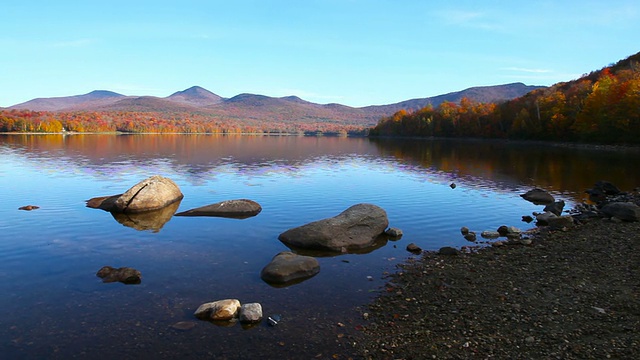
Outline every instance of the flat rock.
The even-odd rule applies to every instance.
[[[309,278],[315,276],[320,270],[319,262],[314,257],[299,255],[288,251],[284,251],[276,255],[261,271],[261,277],[266,283],[282,284],[286,284]]]
[[[236,200],[229,200],[220,202],[213,204],[200,207],[175,214],[175,216],[204,216],[217,217],[236,218],[241,219],[256,216],[261,212],[262,208],[260,204],[254,201],[246,199],[238,199]]]
[[[553,203],[555,200],[553,196],[546,191],[538,188],[533,189],[528,191],[524,194],[519,195],[526,200],[531,202],[537,205],[544,205]]]
[[[378,206],[370,204],[358,204],[351,207],[334,217],[313,222],[287,231],[279,235],[279,240],[291,247],[312,250],[323,250],[335,252],[341,252],[366,248],[374,245],[378,236],[383,234],[389,223],[386,212]]]

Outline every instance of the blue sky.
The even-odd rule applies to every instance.
[[[0,106],[9,106],[35,98],[77,95],[100,89],[131,95],[166,96],[197,84],[223,97],[246,93],[280,96],[297,95],[306,100],[321,103],[335,102],[353,106],[385,104],[462,90],[469,87],[521,82],[531,85],[547,85],[576,78],[640,51],[640,5],[637,0],[581,1],[407,1],[397,0],[181,1],[52,1],[4,0],[0,6]]]

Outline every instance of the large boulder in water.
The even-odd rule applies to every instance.
[[[279,239],[289,247],[312,250],[322,250],[336,252],[343,252],[366,248],[374,245],[378,237],[384,233],[389,223],[385,210],[375,205],[369,204],[358,204],[351,207],[334,217],[317,221],[291,229],[279,235]]]
[[[203,216],[220,217],[242,219],[258,215],[262,209],[260,204],[254,201],[246,199],[240,199],[236,200],[229,200],[216,203],[189,210],[175,214],[175,216]]]
[[[99,208],[107,211],[121,213],[139,213],[161,209],[180,200],[184,197],[176,183],[169,179],[158,175],[155,175],[140,182],[122,194],[118,195],[94,198],[87,201],[87,207]]]

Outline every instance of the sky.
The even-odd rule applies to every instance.
[[[7,107],[36,98],[78,95],[97,90],[108,90],[127,95],[164,97],[196,85],[228,98],[245,92],[276,97],[294,95],[316,103],[338,103],[356,107],[394,103],[410,99],[434,96],[473,87],[521,82],[530,85],[549,85],[578,78],[640,51],[640,3],[636,0],[525,1],[351,0],[289,0],[163,1],[129,0],[125,1],[3,0],[0,9],[0,107]]]

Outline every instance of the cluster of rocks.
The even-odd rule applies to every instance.
[[[315,257],[298,254],[300,252],[318,252],[336,254],[370,251],[385,244],[388,239],[399,239],[402,235],[402,230],[395,228],[388,228],[389,223],[386,212],[381,208],[372,204],[356,204],[333,217],[312,222],[286,231],[280,234],[278,239],[293,251],[284,251],[276,254],[260,273],[261,279],[272,286],[281,287],[288,286],[307,280],[320,272],[320,265]],[[108,211],[121,224],[140,230],[152,230],[157,231],[174,216],[212,216],[242,219],[258,215],[262,209],[257,202],[245,199],[229,200],[176,213],[179,205],[184,196],[175,182],[167,178],[156,175],[142,181],[122,194],[92,198],[87,201],[87,207]],[[206,320],[232,322],[237,320],[243,323],[259,323],[262,319],[262,306],[258,303],[241,305],[237,299],[226,299],[203,304],[194,312],[197,318]],[[105,282],[121,282],[127,284],[141,283],[140,271],[130,268],[114,268],[106,265],[96,273]],[[271,324],[278,321],[270,319]],[[184,328],[183,323],[177,328]]]

